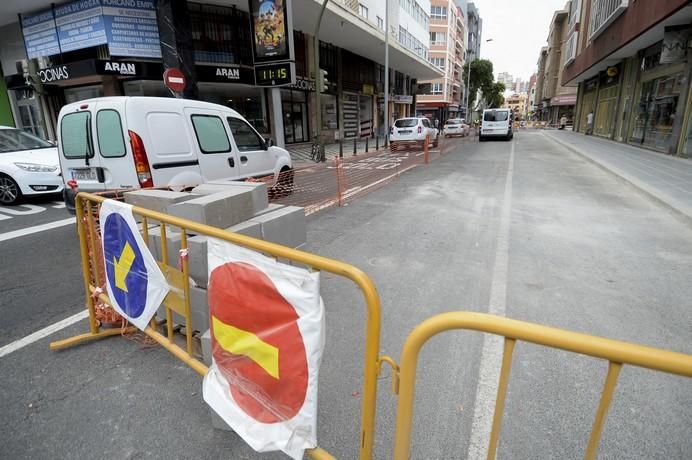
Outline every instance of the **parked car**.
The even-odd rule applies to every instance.
[[[58,151],[54,144],[19,129],[0,125],[0,205],[14,205],[20,202],[22,198],[30,196],[61,193],[63,189],[63,182],[60,171]]]
[[[188,187],[214,179],[241,179],[281,174],[281,182],[292,180],[292,161],[287,150],[271,145],[270,139],[263,139],[239,112],[223,106],[194,100],[150,97],[102,97],[69,104],[61,109],[58,120],[58,144],[60,159],[66,185],[64,195],[68,210],[74,211],[74,199],[77,191],[101,192],[111,190],[167,186]]]
[[[479,141],[484,141],[490,138],[502,138],[506,140],[510,140],[513,138],[512,121],[512,110],[504,108],[500,108],[498,109],[487,109],[483,111],[479,136]]]
[[[422,117],[411,117],[409,118],[401,118],[396,120],[390,130],[390,144],[392,149],[405,145],[415,145],[422,148],[425,143],[426,136],[429,136],[429,141],[436,147],[439,141],[438,129],[432,126],[429,119]]]
[[[456,136],[469,136],[470,128],[463,118],[455,118],[453,119],[449,119],[445,124],[443,128],[443,134],[445,137]]]

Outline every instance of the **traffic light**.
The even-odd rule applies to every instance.
[[[327,88],[329,81],[327,77],[329,73],[325,70],[321,69],[317,79],[317,88],[319,93],[320,93],[324,92]]]

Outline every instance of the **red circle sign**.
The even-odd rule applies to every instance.
[[[163,77],[164,82],[166,86],[170,89],[175,92],[182,92],[186,86],[187,82],[185,76],[182,71],[176,68],[169,68],[164,72]]]
[[[210,276],[208,295],[211,317],[212,351],[217,366],[228,382],[233,399],[243,411],[256,420],[263,423],[277,423],[293,418],[301,409],[306,398],[308,382],[308,367],[305,345],[297,321],[299,317],[295,309],[281,294],[268,276],[253,265],[238,262],[224,264],[214,269]]]

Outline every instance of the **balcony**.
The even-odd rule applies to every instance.
[[[566,66],[570,64],[575,60],[576,56],[577,47],[578,39],[578,31],[574,31],[567,40],[565,44],[565,60],[563,66]]]
[[[625,11],[629,4],[629,0],[594,0],[592,5],[589,32],[589,39],[593,40],[599,35]]]

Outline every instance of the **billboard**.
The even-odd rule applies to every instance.
[[[95,46],[107,43],[105,27],[102,14],[102,10],[100,0],[80,0],[69,3],[60,5],[54,7],[55,21],[57,28],[61,51],[66,52]]]
[[[286,0],[249,0],[249,5],[251,17],[254,59],[256,63],[287,60],[292,59],[292,30],[289,26],[290,12]]]
[[[28,58],[33,58],[60,54],[60,50],[55,22],[52,9],[48,9],[32,15],[21,15],[21,23],[25,46]]]
[[[156,7],[153,0],[124,1],[120,0],[101,0],[103,5],[103,14],[110,55],[119,56],[161,58],[161,51],[157,20]]]

